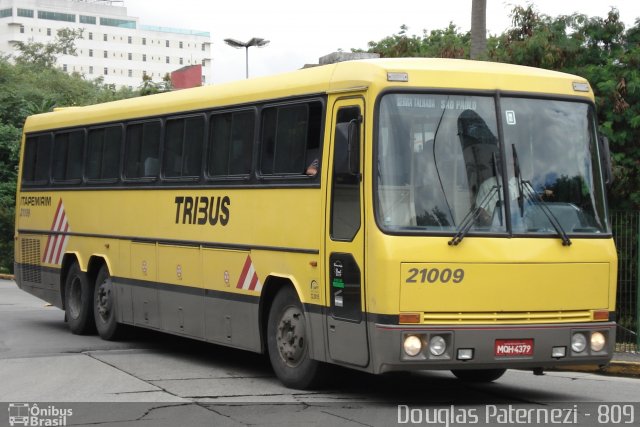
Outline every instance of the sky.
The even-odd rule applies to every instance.
[[[318,63],[318,58],[340,49],[348,52],[353,48],[367,49],[368,41],[378,41],[399,31],[401,25],[408,25],[409,34],[421,35],[423,30],[445,29],[451,22],[463,31],[470,30],[472,0],[402,0],[393,2],[369,0],[225,0],[183,0],[167,2],[151,2],[147,0],[123,0],[129,15],[140,18],[140,24],[192,29],[211,32],[212,45],[213,84],[245,78],[245,49],[235,49],[223,43],[225,38],[247,41],[255,36],[271,41],[265,48],[249,48],[249,72],[251,77],[261,76],[296,70],[308,63]],[[552,16],[571,14],[577,12],[591,16],[606,17],[611,7],[617,8],[625,25],[630,28],[640,16],[640,0],[487,0],[487,29],[489,34],[500,34],[511,25],[510,13],[514,5],[532,3],[538,12]]]

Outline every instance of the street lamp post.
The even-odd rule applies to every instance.
[[[246,52],[246,61],[245,59],[246,67],[246,78],[248,79],[249,75],[248,58],[248,48],[254,46],[258,47],[262,47],[268,44],[269,40],[253,37],[247,43],[243,42],[230,38],[224,39],[225,43],[235,48],[245,48]]]

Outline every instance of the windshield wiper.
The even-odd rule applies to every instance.
[[[518,193],[518,204],[520,209],[521,217],[524,217],[524,197],[526,196],[527,200],[531,202],[540,209],[547,218],[559,236],[561,237],[563,246],[570,246],[572,242],[557,218],[549,208],[542,198],[537,195],[530,181],[524,180],[522,178],[515,144],[512,145],[514,168],[514,173],[517,181]]]
[[[457,232],[454,236],[447,244],[455,246],[460,243],[474,224],[484,209],[486,211],[486,206],[489,201],[493,199],[494,193],[498,193],[498,200],[497,207],[501,216],[502,212],[501,208],[502,202],[502,198],[500,190],[500,182],[497,171],[497,162],[494,151],[492,155],[493,163],[493,173],[496,183],[481,200],[479,204],[472,210],[468,212],[461,222]],[[500,220],[502,222],[501,217]]]
[[[512,148],[514,169],[514,173],[517,183],[518,194],[517,199],[518,204],[520,211],[520,216],[523,217],[524,215],[524,209],[523,184],[517,152],[515,145],[516,144],[512,144]]]
[[[535,191],[530,181],[522,181],[524,190],[528,200],[530,201],[542,211],[560,237],[561,237],[563,246],[570,246],[572,243],[569,237],[557,218],[549,208],[547,204]]]

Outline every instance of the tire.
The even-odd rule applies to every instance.
[[[285,386],[296,389],[309,389],[319,386],[324,366],[321,362],[313,360],[309,357],[309,336],[306,330],[306,321],[303,309],[294,290],[286,286],[278,292],[270,308],[267,329],[267,342],[270,361],[276,375]]]
[[[65,283],[65,317],[70,329],[73,334],[82,335],[90,334],[95,332],[95,325],[93,313],[93,301],[94,289],[93,284],[90,283],[86,273],[82,272],[77,262],[74,262],[68,271]]]
[[[93,310],[95,323],[98,334],[102,339],[111,341],[116,340],[121,337],[123,330],[123,326],[117,322],[116,315],[116,307],[115,292],[107,266],[103,265],[99,271],[96,278],[93,302]]]
[[[500,378],[506,371],[506,369],[484,369],[482,370],[452,370],[451,372],[459,379],[466,382],[481,383],[485,383],[492,382]]]

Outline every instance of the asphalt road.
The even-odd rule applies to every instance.
[[[95,336],[75,336],[68,332],[62,311],[19,290],[13,282],[0,280],[0,425],[9,425],[11,415],[28,416],[71,425],[155,426],[192,425],[238,426],[253,425],[293,426],[308,425],[328,426],[337,425],[369,426],[388,425],[441,425],[550,424],[550,415],[563,424],[598,425],[631,422],[640,424],[640,379],[601,376],[574,372],[551,372],[536,377],[530,372],[511,370],[495,383],[476,385],[460,382],[448,372],[427,372],[374,376],[344,369],[335,369],[326,390],[300,391],[284,388],[274,376],[265,356],[147,331],[136,331],[124,342],[106,342]]]

